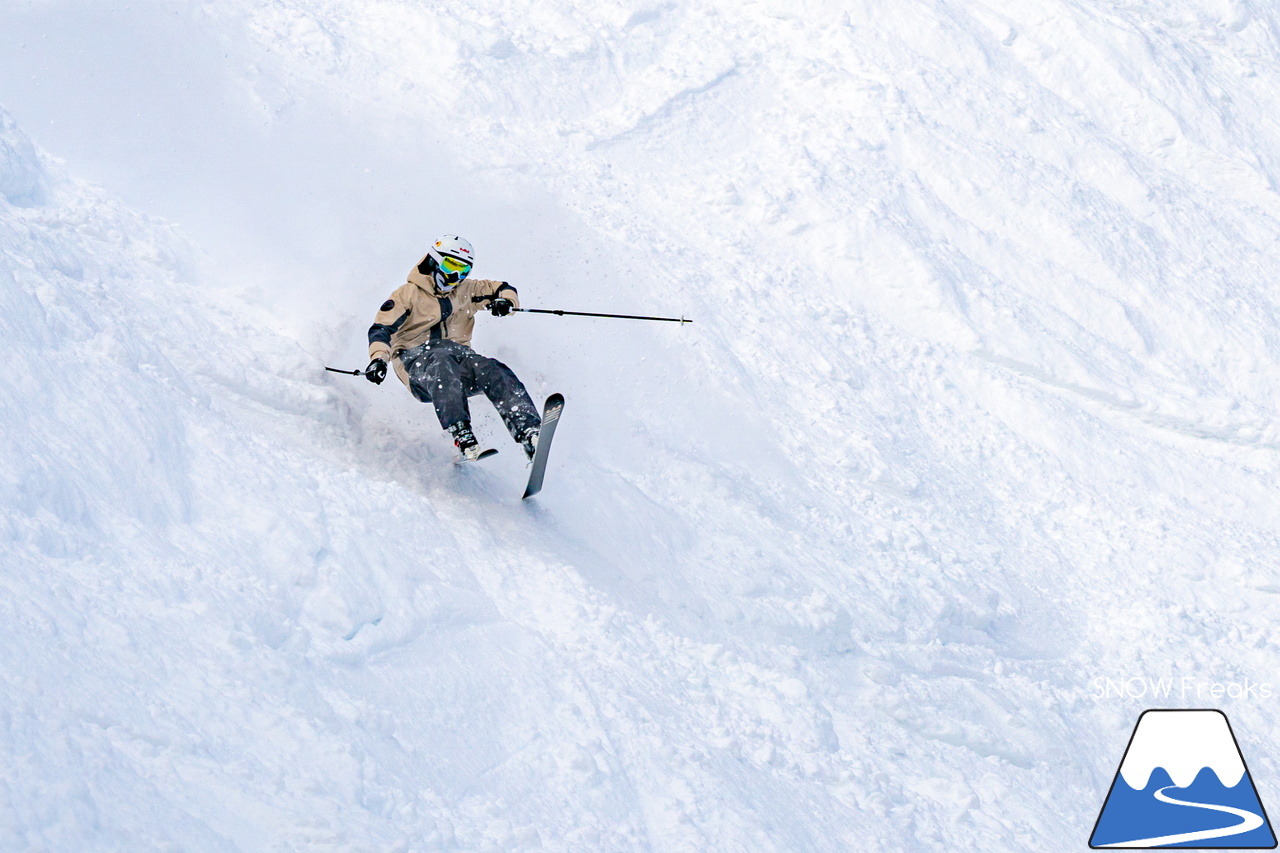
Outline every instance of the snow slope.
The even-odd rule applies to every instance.
[[[1258,2],[1011,2],[571,4],[348,2],[141,3],[119,12],[69,0],[0,12],[0,101],[14,111],[0,137],[2,512],[0,848],[75,850],[1066,850],[1083,848],[1137,713],[1153,704],[1207,707],[1206,697],[1097,699],[1094,679],[1178,675],[1210,682],[1266,681],[1276,658],[1280,312],[1275,294],[1280,15]],[[429,413],[391,384],[379,388],[322,373],[322,363],[361,364],[367,319],[434,233],[454,229],[476,242],[481,275],[516,281],[527,305],[693,316],[686,328],[534,317],[482,318],[476,346],[513,364],[536,396],[560,389],[569,399],[547,488],[534,504],[517,503],[523,470],[509,444],[491,465],[457,468]],[[1275,701],[1223,699],[1265,803],[1275,795]],[[32,145],[24,131],[109,189],[85,185]]]

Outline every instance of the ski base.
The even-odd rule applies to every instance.
[[[542,489],[546,466],[554,433],[565,402],[563,395],[554,393],[545,400],[537,447],[532,461],[528,484],[522,499],[526,499],[535,495]]]

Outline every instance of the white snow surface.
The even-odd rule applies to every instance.
[[[1158,767],[1164,767],[1176,787],[1189,787],[1203,768],[1211,768],[1222,784],[1232,788],[1244,777],[1246,769],[1226,718],[1219,710],[1151,710],[1142,715],[1127,749],[1119,771],[1128,785],[1135,790],[1145,790],[1153,771]]]
[[[140,0],[127,8],[79,0],[38,0],[0,12],[0,430],[0,849],[27,851],[545,850],[766,851],[1082,850],[1137,714],[1150,704],[1226,709],[1266,804],[1280,794],[1275,695],[1097,698],[1095,679],[1175,676],[1216,683],[1268,682],[1280,651],[1280,301],[1280,10],[1256,0],[899,0],[895,3],[505,0]],[[321,366],[361,367],[371,315],[438,232],[464,233],[477,247],[477,275],[513,281],[526,306],[691,317],[691,326],[519,315],[479,319],[476,348],[509,362],[537,398],[557,389],[569,399],[544,493],[521,504],[524,467],[487,405],[476,404],[478,426],[503,452],[483,465],[457,466],[433,416],[393,380],[378,388]]]

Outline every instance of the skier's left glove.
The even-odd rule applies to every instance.
[[[490,312],[495,316],[506,316],[514,309],[514,304],[511,300],[504,297],[496,297],[490,302],[489,307]]]

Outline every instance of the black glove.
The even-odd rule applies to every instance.
[[[365,378],[369,381],[375,384],[381,384],[387,376],[387,365],[386,361],[380,358],[374,358],[369,364],[364,373]]]
[[[504,297],[496,297],[489,303],[489,309],[494,316],[506,316],[513,310],[514,304],[511,300]]]

